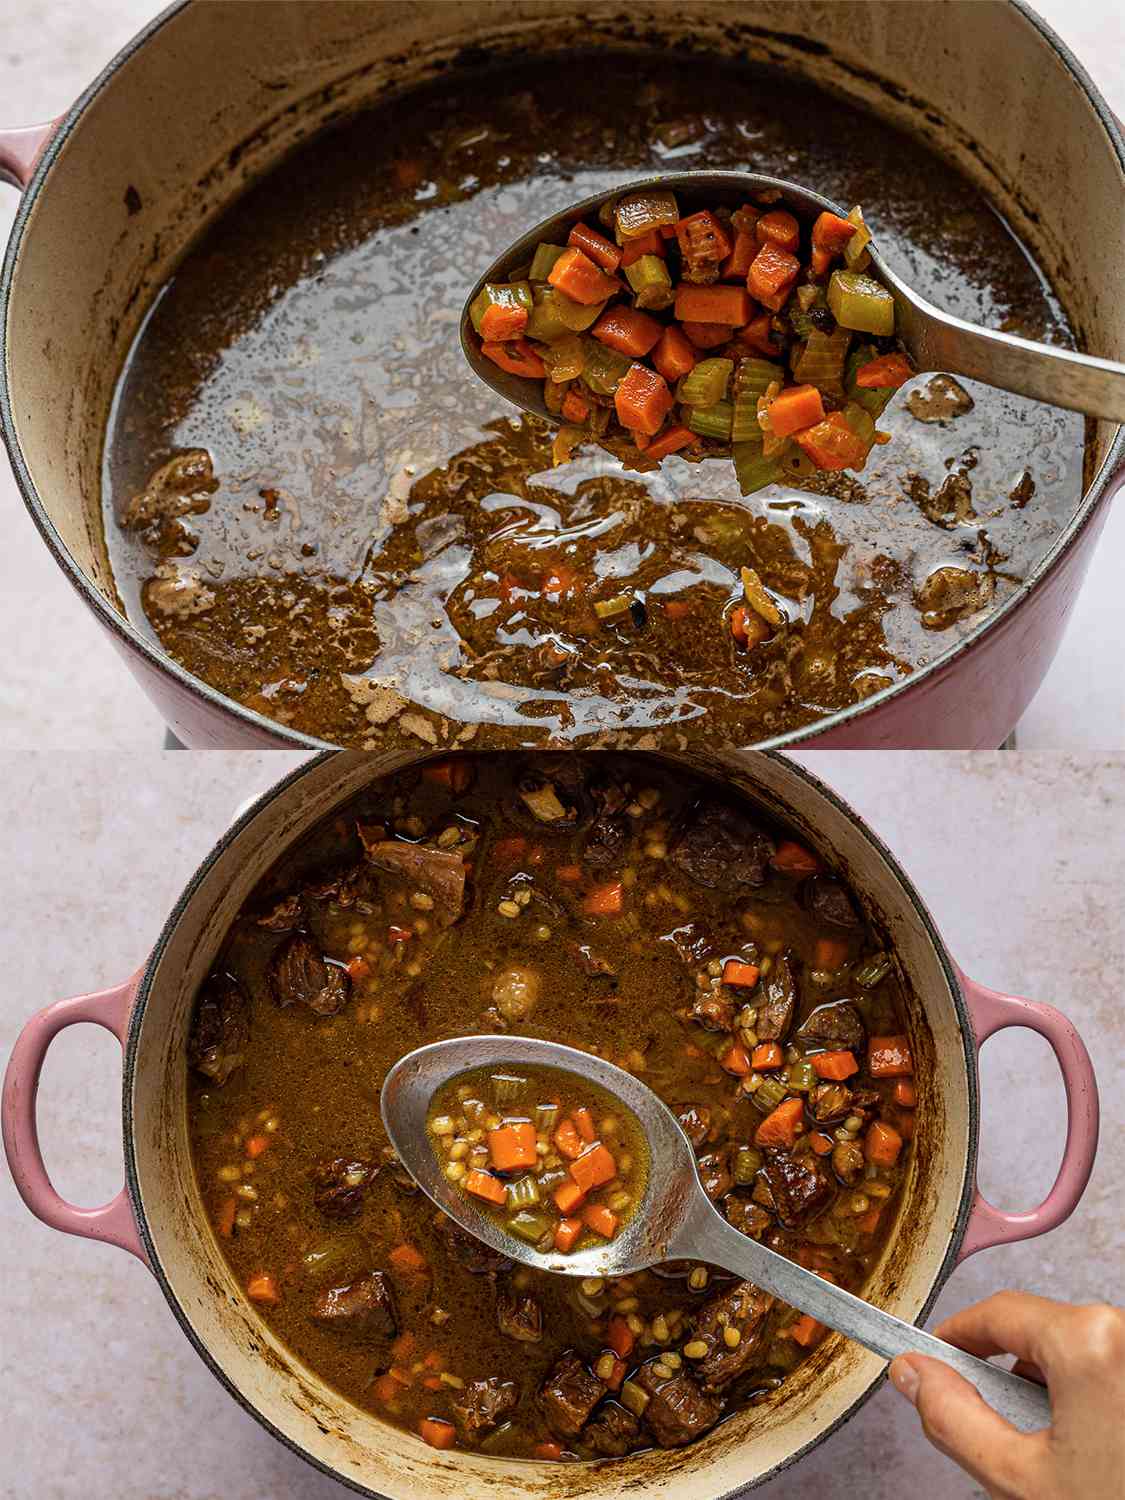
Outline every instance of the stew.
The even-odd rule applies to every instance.
[[[380,1080],[406,1051],[443,1037],[508,1031],[551,1039],[601,1056],[637,1074],[674,1110],[695,1150],[704,1188],[733,1226],[857,1292],[892,1235],[903,1176],[909,1171],[916,1106],[913,1053],[897,967],[846,884],[819,853],[743,798],[649,756],[566,754],[442,759],[377,782],[295,847],[261,883],[230,930],[197,1003],[189,1044],[189,1125],[202,1202],[235,1278],[281,1340],[351,1402],[440,1446],[558,1461],[686,1444],[737,1409],[767,1401],[826,1330],[753,1287],[705,1265],[680,1262],[619,1279],[573,1278],[517,1267],[437,1211],[396,1160],[379,1120]],[[503,1213],[525,1211],[527,1131],[500,1158],[472,1133],[526,1117],[538,1146],[550,1113],[560,1164],[600,1143],[613,1158],[617,1185],[585,1200],[624,1216],[644,1159],[607,1100],[519,1075],[454,1094],[433,1130],[450,1165],[505,1176]],[[536,1211],[537,1236],[577,1218],[569,1199],[558,1216]]]

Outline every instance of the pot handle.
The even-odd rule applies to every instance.
[[[147,1263],[125,1188],[100,1208],[82,1209],[64,1201],[52,1186],[41,1154],[37,1129],[36,1103],[40,1074],[49,1046],[61,1029],[85,1021],[105,1027],[124,1045],[139,976],[135,976],[123,984],[104,991],[63,1000],[44,1008],[26,1023],[14,1047],[4,1076],[1,1107],[4,1150],[18,1192],[34,1216],[59,1231],[114,1244]]]
[[[959,1260],[997,1244],[1014,1243],[1046,1233],[1061,1224],[1075,1209],[1087,1184],[1094,1163],[1099,1133],[1099,1106],[1096,1079],[1088,1051],[1073,1025],[1055,1007],[997,992],[961,975],[962,988],[971,1018],[978,1050],[995,1032],[1018,1025],[1038,1032],[1050,1044],[1061,1070],[1067,1103],[1067,1132],[1062,1161],[1053,1186],[1044,1201],[1029,1212],[1009,1213],[998,1210],[976,1188]]]
[[[29,183],[40,154],[55,128],[57,121],[53,120],[42,124],[22,128],[0,129],[0,180],[18,188],[22,192]]]

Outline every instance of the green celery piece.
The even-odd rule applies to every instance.
[[[764,359],[748,358],[738,364],[734,379],[734,414],[732,428],[732,441],[736,443],[755,441],[761,442],[762,430],[758,420],[757,402],[771,384],[784,381],[784,373],[779,367]]]
[[[530,315],[533,309],[533,299],[530,285],[526,281],[508,284],[487,283],[470,306],[470,315],[474,328],[479,335],[481,331],[481,322],[486,311],[493,306],[506,308],[521,307]]]
[[[625,275],[635,294],[635,301],[638,308],[659,310],[670,306],[674,300],[670,274],[665,261],[659,255],[647,254],[640,257],[625,268]]]
[[[771,483],[779,482],[783,472],[777,457],[765,458],[761,442],[735,443],[732,450],[736,476],[742,496],[747,496]]]
[[[576,332],[580,332],[590,327],[600,314],[605,304],[596,304],[590,307],[581,306],[551,287],[535,287],[533,295],[533,305],[526,330],[526,336],[539,342],[550,343]]]
[[[861,208],[855,205],[847,216],[849,221],[856,225],[856,231],[846,244],[843,252],[846,265],[849,270],[863,272],[870,263],[870,257],[866,249],[871,239],[871,234],[865,223]]]
[[[546,282],[549,274],[555,263],[564,252],[565,247],[541,241],[537,246],[531,264],[529,275],[529,279],[534,282]]]
[[[843,378],[846,358],[851,336],[849,330],[841,324],[829,336],[813,329],[793,366],[794,379],[801,384],[810,384],[826,394],[842,396],[844,391]]]
[[[888,290],[872,278],[855,272],[835,270],[830,278],[828,290],[828,304],[838,323],[846,328],[879,336],[893,335],[895,327],[895,311],[893,298]]]
[[[586,342],[586,359],[581,378],[595,392],[602,395],[613,395],[633,363],[632,359],[589,338]]]
[[[714,357],[702,360],[681,380],[677,394],[680,401],[689,406],[708,407],[725,400],[734,363],[731,359]]]
[[[721,401],[710,405],[689,407],[686,425],[695,433],[725,441],[730,441],[733,419],[733,407],[729,402]]]
[[[579,334],[569,333],[545,346],[539,352],[552,382],[561,382],[575,379],[583,372],[586,362],[586,342]]]

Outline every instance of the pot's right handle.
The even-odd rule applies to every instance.
[[[41,1070],[50,1044],[61,1029],[84,1021],[105,1027],[124,1045],[139,976],[135,976],[123,984],[104,991],[59,1001],[36,1014],[24,1027],[13,1049],[4,1078],[2,1096],[2,1126],[4,1149],[17,1190],[31,1212],[50,1227],[79,1236],[104,1241],[128,1251],[148,1265],[125,1188],[108,1203],[95,1209],[82,1209],[66,1202],[53,1188],[43,1160],[37,1133],[36,1100]]]
[[[50,121],[43,124],[28,127],[0,130],[0,180],[23,191],[29,183],[39,156],[55,128],[57,121]]]
[[[970,1014],[978,1050],[993,1033],[1012,1026],[1028,1027],[1043,1036],[1052,1048],[1061,1070],[1067,1103],[1067,1132],[1062,1161],[1053,1186],[1041,1205],[1025,1213],[1006,1213],[993,1206],[976,1190],[959,1259],[964,1259],[979,1250],[1002,1243],[1013,1243],[1043,1234],[1061,1224],[1077,1206],[1091,1173],[1097,1148],[1099,1128],[1099,1105],[1095,1075],[1088,1051],[1073,1025],[1052,1006],[991,990],[961,974],[961,985]]]

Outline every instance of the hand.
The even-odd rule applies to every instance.
[[[1002,1353],[1016,1354],[1015,1373],[1047,1384],[1053,1413],[1050,1427],[1033,1434],[1022,1434],[992,1410],[970,1384],[941,1361],[917,1355],[902,1356],[891,1362],[890,1377],[894,1387],[917,1407],[928,1440],[968,1472],[996,1500],[1120,1500],[1125,1469],[1125,1312],[1107,1305],[1074,1306],[1008,1290],[946,1319],[934,1332],[943,1339],[983,1358]]]

